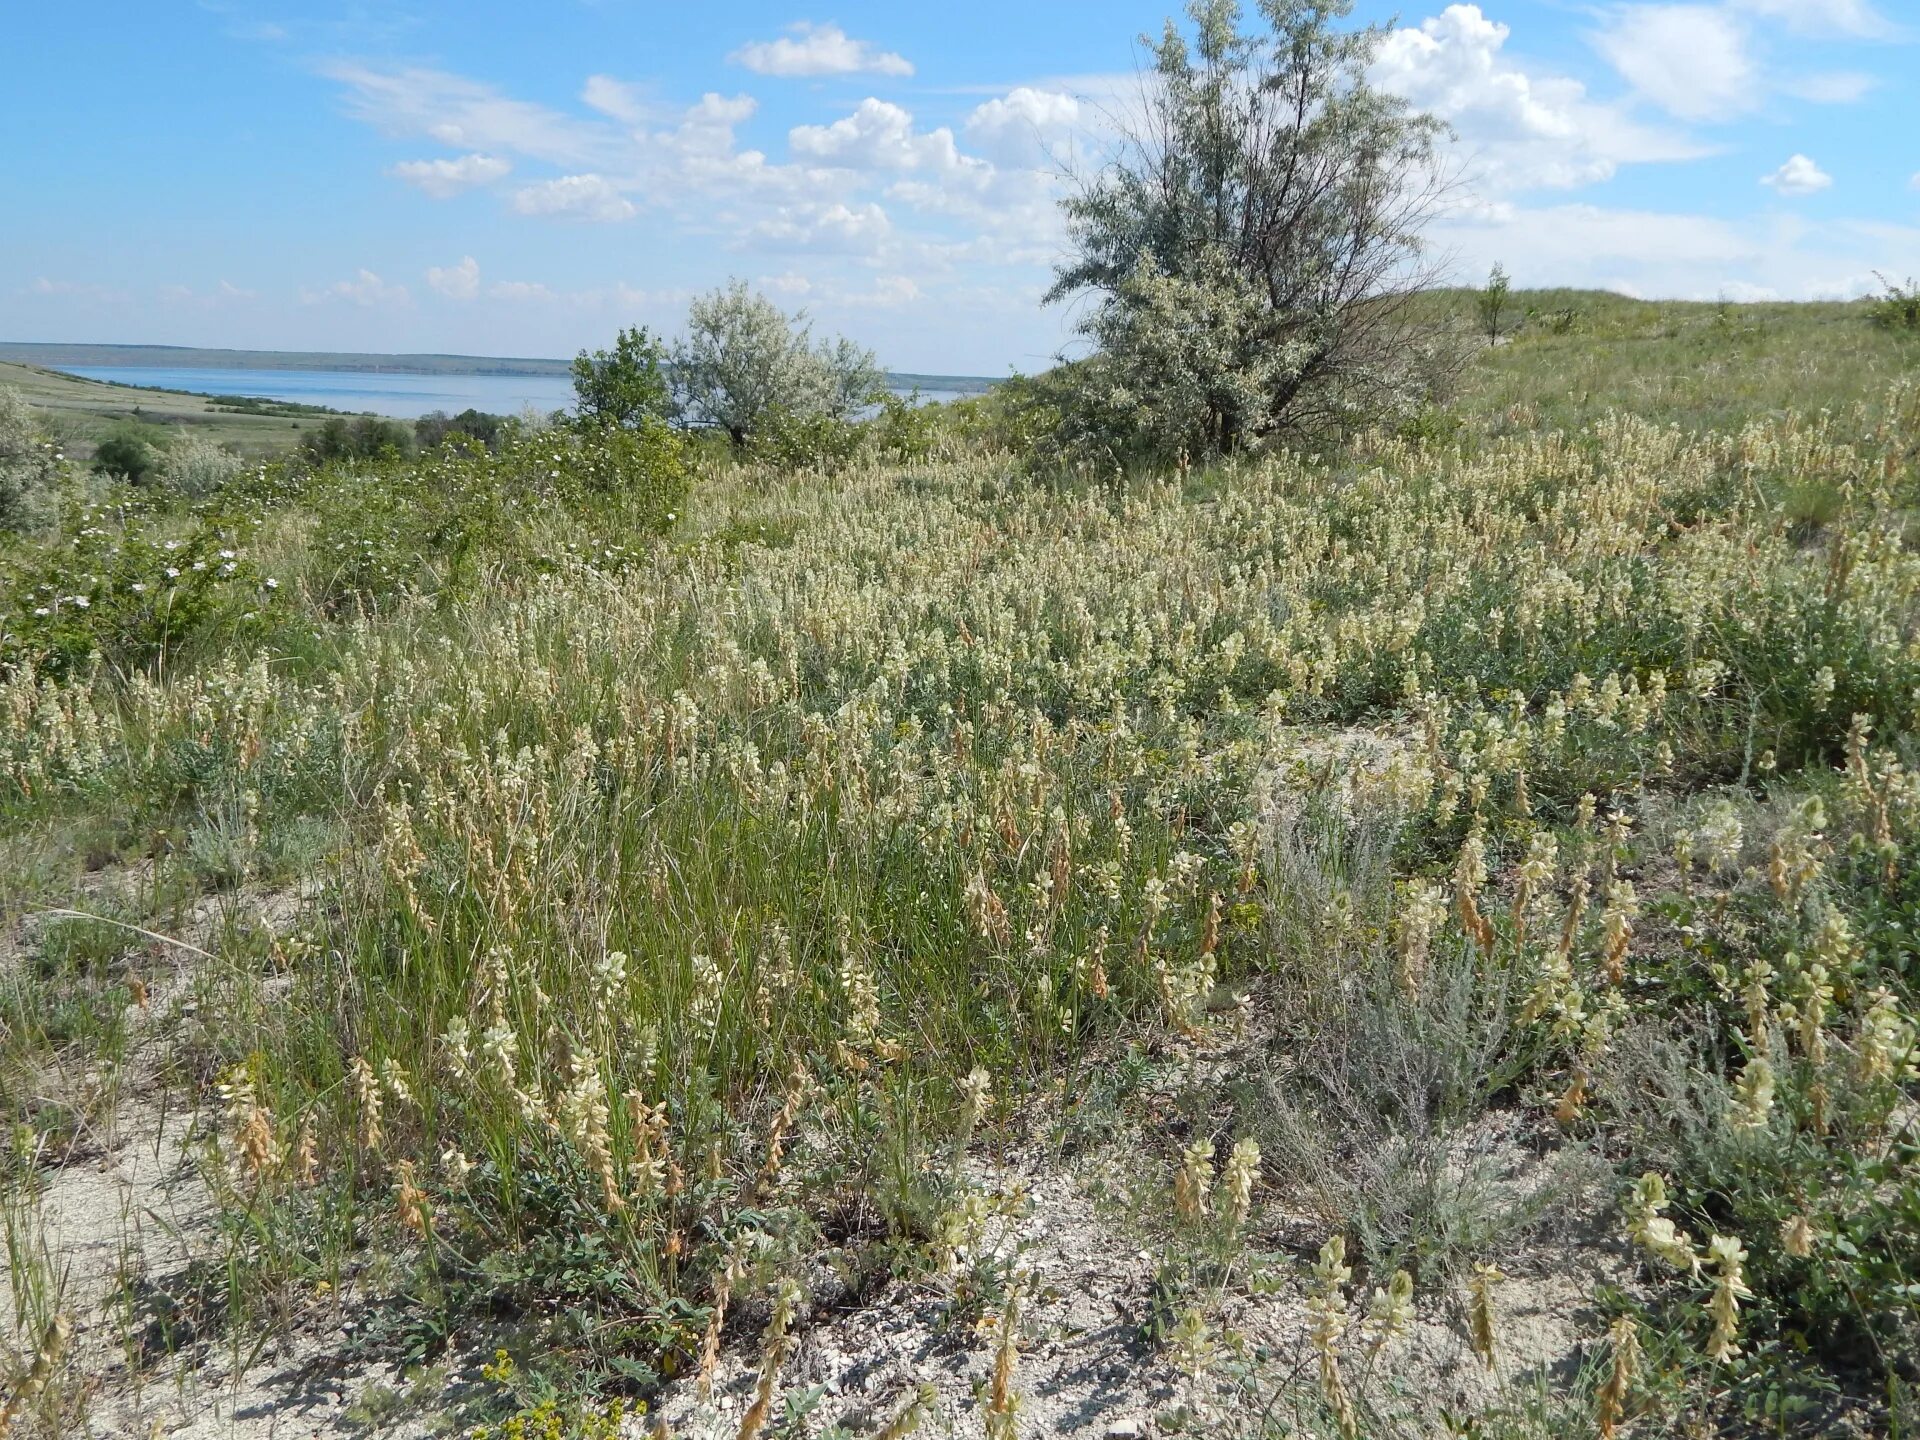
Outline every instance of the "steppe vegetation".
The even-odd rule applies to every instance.
[[[14,401],[0,416],[0,1207],[11,1280],[0,1310],[0,1435],[168,1433],[198,1372],[242,1383],[268,1354],[361,1377],[331,1429],[500,1436],[1192,1433],[1261,1436],[1913,1433],[1919,1380],[1920,562],[1906,544],[1920,500],[1920,348],[1869,306],[1657,305],[1583,293],[1512,292],[1491,322],[1473,294],[1426,294],[1392,316],[1432,342],[1386,389],[1349,370],[1326,403],[1274,410],[1312,358],[1240,388],[1179,391],[1103,450],[1079,444],[1126,374],[1098,363],[946,407],[858,412],[813,382],[766,424],[702,438],[664,424],[646,336],[582,361],[609,414],[396,454],[241,465],[203,453],[136,486],[71,464]],[[1116,279],[1108,335],[1165,336],[1165,271]],[[167,1163],[77,1236],[74,1186]],[[1020,1238],[1071,1212],[1086,1270],[1048,1269]],[[931,1326],[922,1370],[879,1345],[908,1311]],[[1042,1367],[1093,1332],[1108,1346],[1093,1380]],[[1450,336],[1475,348],[1457,376],[1432,363]]]

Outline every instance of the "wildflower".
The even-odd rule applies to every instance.
[[[1344,1259],[1344,1236],[1334,1235],[1323,1245],[1314,1269],[1314,1282],[1307,1304],[1309,1319],[1309,1340],[1318,1357],[1319,1375],[1323,1397],[1331,1408],[1345,1440],[1355,1440],[1359,1433],[1357,1412],[1341,1376],[1337,1346],[1345,1330],[1347,1302],[1344,1288],[1352,1274]]]
[[[431,1209],[426,1193],[416,1185],[413,1161],[402,1159],[395,1164],[397,1210],[402,1224],[424,1238],[429,1232],[431,1224]]]
[[[1836,676],[1832,666],[1823,666],[1815,674],[1809,698],[1815,713],[1822,713],[1830,706],[1836,687]]]
[[[1206,1213],[1208,1198],[1213,1179],[1212,1166],[1214,1147],[1210,1139],[1199,1139],[1190,1144],[1183,1153],[1182,1164],[1175,1181],[1175,1199],[1177,1212],[1187,1220],[1198,1219]]]
[[[1407,1332],[1416,1317],[1413,1279],[1406,1270],[1397,1270],[1386,1287],[1376,1287],[1370,1300],[1366,1320],[1369,1354],[1376,1356],[1386,1345]]]
[[[1694,832],[1707,865],[1712,869],[1724,872],[1737,866],[1744,837],[1743,825],[1730,800],[1723,797],[1710,806],[1705,816]]]
[[[1434,930],[1445,920],[1446,908],[1444,893],[1440,886],[1425,881],[1410,881],[1406,888],[1402,905],[1396,918],[1400,969],[1399,978],[1403,993],[1410,999],[1417,998],[1422,987]]]
[[[1874,991],[1862,1019],[1857,1042],[1861,1069],[1867,1078],[1883,1080],[1909,1078],[1915,1074],[1916,1026],[1901,1011],[1891,991],[1883,987]]]
[[[1708,1259],[1719,1271],[1708,1309],[1714,1323],[1706,1348],[1707,1357],[1715,1363],[1723,1363],[1739,1354],[1736,1342],[1738,1326],[1739,1300],[1753,1296],[1744,1281],[1744,1264],[1748,1254],[1737,1238],[1715,1235],[1708,1242]]]
[[[1608,1334],[1611,1361],[1607,1378],[1596,1393],[1597,1423],[1602,1440],[1612,1440],[1625,1413],[1631,1387],[1638,1377],[1642,1355],[1637,1324],[1631,1316],[1623,1315],[1613,1321]]]
[[[769,1128],[766,1156],[759,1177],[759,1188],[764,1191],[773,1187],[779,1181],[786,1137],[812,1087],[812,1081],[804,1064],[796,1060],[782,1105]]]
[[[1799,1039],[1802,1052],[1815,1067],[1824,1063],[1826,1052],[1824,1027],[1828,1009],[1834,997],[1834,989],[1826,965],[1816,962],[1807,967],[1801,978]]]
[[[1617,986],[1625,980],[1625,965],[1633,931],[1633,923],[1639,904],[1631,881],[1619,880],[1608,887],[1606,904],[1602,918],[1604,945],[1602,968],[1608,983]]]
[[[1197,1307],[1187,1307],[1169,1337],[1175,1364],[1187,1375],[1196,1380],[1203,1376],[1215,1363],[1217,1347],[1202,1311]]]
[[[1662,1213],[1669,1202],[1664,1182],[1658,1172],[1648,1171],[1635,1184],[1627,1206],[1628,1236],[1641,1248],[1673,1269],[1696,1275],[1701,1265],[1689,1236]]]
[[[1751,1131],[1765,1128],[1774,1103],[1775,1081],[1771,1065],[1763,1056],[1756,1055],[1748,1061],[1735,1088],[1735,1103],[1728,1122],[1736,1130]]]
[[[65,1355],[72,1338],[73,1326],[69,1317],[60,1312],[49,1322],[35,1351],[34,1358],[25,1376],[19,1381],[12,1394],[0,1408],[0,1438],[9,1434],[14,1423],[43,1392]]]
[[[1811,1257],[1815,1244],[1823,1237],[1806,1214],[1795,1214],[1782,1222],[1780,1227],[1782,1248],[1790,1256],[1797,1258]]]
[[[572,1083],[560,1094],[558,1110],[563,1131],[600,1180],[605,1206],[610,1213],[624,1210],[625,1202],[618,1189],[608,1129],[609,1109],[605,1087],[601,1080],[598,1057],[583,1049],[574,1054]]]
[[[362,1148],[370,1153],[376,1153],[381,1147],[383,1136],[381,1092],[373,1069],[363,1057],[356,1056],[351,1063],[350,1069],[360,1113],[360,1140]]]
[[[1478,893],[1486,878],[1484,842],[1477,831],[1469,834],[1462,844],[1454,872],[1456,903],[1462,928],[1469,938],[1484,951],[1491,948],[1495,934],[1492,924],[1483,917],[1478,905]]]
[[[1250,1214],[1252,1189],[1259,1175],[1261,1155],[1259,1146],[1250,1136],[1236,1142],[1226,1164],[1223,1183],[1227,1196],[1226,1214],[1230,1230],[1237,1232]]]
[[[457,1079],[467,1079],[471,1072],[471,1031],[469,1023],[465,1018],[456,1016],[451,1018],[441,1039],[442,1051],[446,1058],[448,1067]]]
[[[1494,1369],[1496,1356],[1496,1315],[1493,1302],[1493,1286],[1505,1276],[1495,1265],[1476,1264],[1469,1285],[1470,1301],[1469,1308],[1470,1334],[1475,1352],[1489,1369]]]
[[[771,1313],[764,1338],[761,1367],[752,1402],[743,1417],[735,1440],[756,1440],[766,1423],[771,1410],[779,1373],[794,1344],[789,1333],[799,1299],[799,1288],[791,1279],[783,1279],[776,1285]]]
[[[959,1086],[963,1101],[963,1129],[970,1132],[985,1112],[991,1091],[991,1079],[983,1067],[975,1066],[961,1082]]]
[[[292,1167],[295,1182],[303,1187],[310,1187],[317,1182],[319,1163],[318,1143],[312,1120],[310,1116],[303,1121],[296,1144]]]

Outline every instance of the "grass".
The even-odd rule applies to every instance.
[[[148,866],[153,894],[318,892],[291,921],[211,935],[167,1073],[208,1121],[210,1172],[225,1209],[228,1331],[261,1336],[350,1296],[372,1354],[431,1366],[479,1326],[513,1349],[504,1409],[581,1416],[709,1373],[723,1339],[765,1332],[764,1403],[804,1398],[781,1377],[799,1281],[829,1263],[859,1297],[904,1274],[979,1314],[996,1367],[973,1425],[1013,1423],[1027,1277],[954,1264],[985,1219],[963,1159],[1035,1112],[1130,1151],[1142,1228],[1164,1252],[1148,1330],[1180,1364],[1260,1403],[1195,1411],[1219,1429],[1384,1434],[1441,1422],[1387,1385],[1412,1320],[1372,1300],[1404,1269],[1409,1314],[1450,1316],[1474,1346],[1500,1346],[1493,1264],[1520,1269],[1581,1228],[1632,1283],[1588,1300],[1644,1340],[1637,1370],[1501,1383],[1461,1433],[1537,1435],[1612,1424],[1809,1427],[1833,1412],[1885,1429],[1911,1404],[1920,1236],[1913,1109],[1920,790],[1911,777],[1920,565],[1902,543],[1920,493],[1920,398],[1895,378],[1911,352],[1847,308],[1679,307],[1537,295],[1552,313],[1483,358],[1441,437],[1364,436],[1330,457],[1279,456],[1115,491],[1033,483],[984,429],[957,418],[924,460],[873,453],[837,477],[705,465],[688,502],[521,488],[509,461],[250,477],[214,501],[127,515],[95,496],[91,523],[228,537],[247,582],[141,659],[7,678],[0,831],[9,847],[99,845],[98,864]],[[85,1045],[110,1062],[128,1043],[91,1008],[126,957],[111,925],[41,927],[0,1071],[7,1094]],[[1299,1294],[1317,1319],[1282,1343],[1235,1336],[1235,1307],[1268,1290]],[[1530,1190],[1472,1156],[1493,1126],[1525,1136]],[[1645,1172],[1663,1176],[1671,1234],[1627,1202]],[[65,870],[52,865],[8,903],[43,905]]]
[[[79,458],[90,452],[92,443],[120,426],[135,424],[158,427],[163,431],[191,429],[244,456],[275,456],[290,450],[325,418],[304,406],[279,406],[135,387],[88,379],[32,365],[0,360],[0,385],[18,390],[31,404],[47,414],[50,426]]]

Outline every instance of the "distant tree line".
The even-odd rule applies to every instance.
[[[301,454],[312,463],[378,459],[436,449],[451,439],[463,439],[496,451],[510,423],[509,418],[471,408],[454,415],[435,410],[419,417],[411,423],[376,416],[330,417],[311,432],[300,445]]]

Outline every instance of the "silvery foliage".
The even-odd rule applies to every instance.
[[[53,521],[57,503],[57,466],[36,428],[33,412],[16,389],[0,387],[0,532],[27,532],[43,529]]]
[[[1419,233],[1444,187],[1436,165],[1441,123],[1370,87],[1364,75],[1383,30],[1338,30],[1352,0],[1261,0],[1262,33],[1246,32],[1234,0],[1192,0],[1192,40],[1169,20],[1134,118],[1110,162],[1064,202],[1075,257],[1059,269],[1048,299],[1094,298],[1078,328],[1094,349],[1090,358],[1062,371],[1053,395],[1070,457],[1111,463],[1226,454],[1409,413],[1424,401],[1445,357],[1408,303],[1424,284]]]
[[[885,385],[873,353],[841,337],[815,345],[804,313],[792,317],[739,280],[692,301],[686,335],[674,348],[673,368],[685,413],[698,422],[721,428],[740,444],[774,416],[845,418],[874,401]]]
[[[188,498],[199,499],[215,493],[237,476],[246,463],[209,437],[188,432],[175,438],[161,462],[160,475],[163,482]]]

